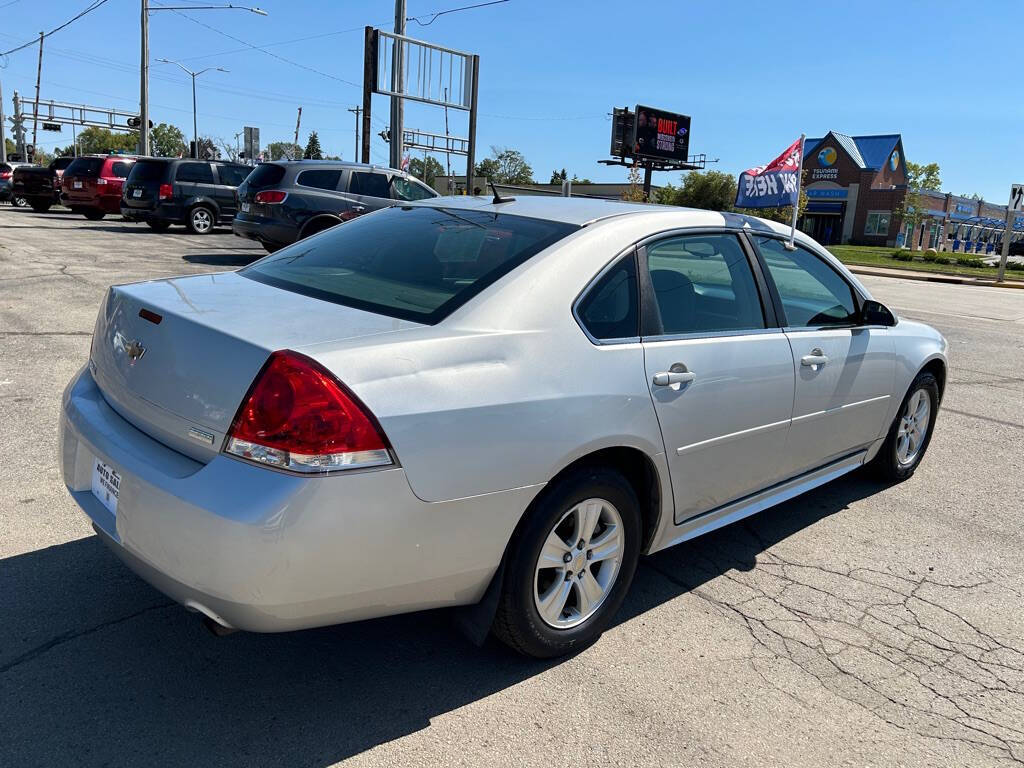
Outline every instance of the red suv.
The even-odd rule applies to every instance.
[[[61,201],[73,212],[83,214],[88,220],[101,220],[107,213],[119,213],[122,191],[122,184],[136,161],[135,157],[120,155],[96,155],[79,157],[63,173]]]

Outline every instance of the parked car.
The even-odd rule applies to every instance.
[[[63,393],[60,452],[64,482],[103,540],[144,579],[225,630],[284,631],[436,607],[477,604],[466,616],[525,654],[551,656],[582,648],[608,627],[625,596],[640,557],[739,520],[866,465],[891,482],[913,475],[929,445],[946,379],[947,341],[928,325],[894,317],[836,258],[801,232],[790,250],[787,226],[746,216],[589,199],[526,197],[508,201],[455,196],[384,209],[335,227],[234,272],[151,281],[109,288],[98,313],[89,361]]]
[[[15,195],[13,191],[13,171],[19,167],[32,164],[12,161],[0,164],[0,202],[9,202],[16,207],[28,207],[28,202],[22,195]]]
[[[1009,246],[1009,255],[1024,256],[1024,237],[1015,241],[1012,241]]]
[[[115,214],[119,212],[123,182],[136,161],[136,157],[121,155],[91,155],[77,158],[66,170],[62,182],[61,201],[75,213],[79,213],[91,220],[99,220],[108,214]]]
[[[60,203],[61,177],[65,169],[71,165],[76,158],[70,157],[57,157],[45,167],[25,164],[14,169],[12,181],[12,196],[23,199],[37,212],[46,212],[54,205]]]
[[[437,197],[437,193],[409,174],[391,168],[333,161],[303,161],[268,162],[257,166],[238,189],[239,209],[232,224],[234,233],[260,242],[270,252],[362,214],[395,204]]]
[[[184,224],[193,234],[209,234],[218,223],[230,224],[236,210],[236,189],[252,169],[247,165],[217,160],[142,158],[135,165],[125,182],[120,207],[121,213],[126,219],[146,222],[153,230],[164,231],[172,224]]]

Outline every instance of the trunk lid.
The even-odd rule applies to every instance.
[[[303,347],[326,342],[368,337],[421,326],[417,324],[303,296],[260,283],[232,272],[191,276],[112,287],[106,296],[96,323],[89,368],[108,403],[135,427],[175,449],[199,461],[210,461],[220,450],[235,413],[269,353],[282,348],[301,351]]]

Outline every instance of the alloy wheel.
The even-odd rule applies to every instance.
[[[204,208],[195,208],[191,214],[193,227],[198,233],[207,233],[212,227],[212,217],[209,211]]]
[[[908,399],[901,416],[897,431],[896,451],[898,463],[902,466],[908,466],[916,460],[924,443],[930,423],[931,404],[929,393],[922,388],[915,391]]]
[[[548,625],[557,629],[568,629],[584,622],[596,613],[611,592],[619,573],[624,547],[624,530],[620,513],[608,500],[592,497],[577,504],[567,511],[550,531],[544,543],[535,566],[534,589],[535,606],[542,620]]]

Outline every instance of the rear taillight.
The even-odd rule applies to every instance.
[[[170,184],[160,184],[158,192],[158,199],[163,200],[172,198],[173,194],[172,185]]]
[[[281,204],[285,199],[288,193],[278,190],[265,190],[257,193],[254,198],[254,203],[269,204]]]
[[[7,180],[5,179],[10,179],[12,175],[12,171],[0,171],[0,179]]]
[[[319,473],[345,469],[386,465],[393,463],[386,439],[370,413],[332,374],[312,359],[290,350],[273,352],[257,376],[233,420],[224,451],[258,463],[303,473]]]

